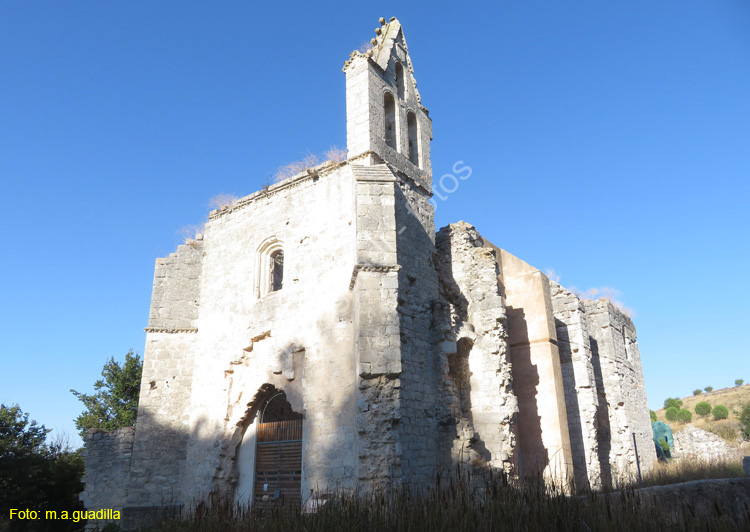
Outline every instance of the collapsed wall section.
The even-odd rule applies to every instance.
[[[603,482],[607,484],[636,475],[636,463],[634,434],[642,470],[649,470],[656,459],[640,355],[637,344],[635,328],[630,318],[606,300],[584,301],[589,332],[593,366],[598,394],[598,409],[597,413],[600,466]]]
[[[84,436],[84,444],[85,472],[83,480],[85,487],[84,491],[80,494],[80,499],[86,509],[110,509],[121,513],[126,502],[128,479],[131,463],[135,427],[127,427],[109,431],[90,429]],[[86,530],[96,530],[104,527],[109,521],[88,520]]]
[[[598,400],[595,376],[591,358],[591,352],[584,303],[575,295],[550,279],[550,292],[555,323],[567,413],[574,473],[577,486],[597,488],[601,487],[601,470],[598,457],[597,424],[597,414]]]
[[[494,249],[485,246],[485,242],[473,226],[460,222],[440,229],[436,238],[436,267],[438,272],[441,304],[436,309],[435,329],[438,341],[437,359],[441,370],[441,389],[444,396],[443,402],[449,406],[440,420],[439,440],[450,449],[450,460],[441,464],[450,471],[453,464],[470,465],[487,465],[510,473],[515,445],[515,437],[511,428],[516,420],[517,404],[513,389],[506,323],[506,312],[498,276],[499,268]]]
[[[202,268],[202,260],[203,248],[201,235],[200,240],[192,240],[187,244],[179,246],[176,252],[165,258],[157,259],[155,269],[151,304],[147,332],[154,331],[175,331],[194,330],[200,301],[200,276]]]

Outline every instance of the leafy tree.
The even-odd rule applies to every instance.
[[[45,467],[46,450],[44,443],[49,430],[33,421],[29,421],[29,415],[22,412],[18,405],[10,406],[0,405],[0,472],[0,509],[5,517],[5,510],[20,502],[31,508],[42,501],[36,486],[45,481]]]
[[[678,421],[682,422],[683,423],[687,423],[691,421],[692,419],[692,414],[689,410],[685,409],[679,409],[676,416]]]
[[[744,382],[744,380],[742,379],[739,379],[735,380],[735,385],[738,386],[742,386]]]
[[[728,418],[729,412],[725,406],[721,405],[716,405],[713,409],[713,415],[715,420],[720,420]]]
[[[707,392],[711,392],[713,389],[713,387],[712,386],[708,386],[703,389]]]
[[[76,418],[75,423],[82,437],[89,428],[98,428],[106,430],[113,430],[121,427],[134,426],[137,414],[138,401],[142,371],[142,362],[139,355],[133,353],[132,349],[126,354],[124,363],[120,366],[112,357],[105,365],[102,371],[103,380],[97,380],[94,385],[95,393],[90,395],[71,390],[76,397],[83,402],[86,410]]]
[[[668,421],[676,421],[679,410],[676,406],[669,406],[665,411],[665,416]]]
[[[652,422],[653,422],[657,421],[657,416],[655,412],[656,411],[650,410],[650,417]]]
[[[696,396],[701,394],[702,392],[702,390],[700,389],[696,389],[693,391],[693,395]]]
[[[703,401],[696,404],[694,408],[696,413],[701,416],[705,416],[711,413],[712,409],[711,404],[705,401]]]
[[[83,489],[82,478],[84,471],[83,459],[78,451],[72,451],[68,446],[61,443],[46,444],[45,440],[49,430],[34,421],[16,405],[9,407],[0,404],[0,520],[8,517],[10,508],[38,510],[73,511],[83,509],[77,494]],[[48,521],[42,519],[30,522],[13,522],[8,524],[11,530],[46,531],[82,530],[84,523]]]
[[[740,421],[741,425],[741,431],[744,435],[747,440],[750,440],[750,403],[743,405],[740,411],[739,416]]]
[[[682,405],[683,404],[681,400],[676,398],[669,398],[667,399],[666,399],[664,404],[664,408],[667,409],[671,407],[676,407],[674,408],[679,409]]]

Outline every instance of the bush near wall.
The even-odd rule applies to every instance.
[[[679,410],[678,408],[674,406],[669,406],[665,411],[665,416],[668,421],[676,421]]]
[[[689,410],[685,409],[680,409],[677,413],[677,420],[683,423],[689,423],[692,419],[692,414]]]

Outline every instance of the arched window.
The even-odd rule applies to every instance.
[[[418,134],[418,131],[416,117],[413,112],[408,112],[407,117],[408,143],[408,149],[409,159],[414,165],[419,166]]]
[[[269,237],[258,247],[256,263],[255,290],[256,297],[261,297],[271,292],[280,291],[283,285],[284,269],[284,254],[282,242],[276,237]]]
[[[276,291],[282,289],[283,277],[284,253],[282,249],[273,252],[270,256],[270,273],[269,277],[270,285],[270,291]]]
[[[385,136],[386,144],[393,149],[397,149],[396,116],[396,107],[394,98],[392,94],[387,91],[384,96],[385,128]]]
[[[398,98],[402,100],[405,98],[405,83],[403,69],[402,65],[400,63],[396,63],[395,68],[395,73],[397,92]]]

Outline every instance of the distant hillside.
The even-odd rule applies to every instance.
[[[680,398],[683,402],[682,408],[689,410],[692,415],[692,424],[697,427],[714,433],[731,442],[737,442],[740,435],[738,413],[743,404],[750,404],[750,385],[745,385],[704,392],[698,395]],[[710,403],[712,407],[721,404],[729,409],[729,417],[725,420],[714,420],[712,413],[704,417],[698,415],[694,408],[696,404],[703,401]],[[661,408],[655,412],[659,420],[669,423],[674,431],[686,425],[677,421],[671,422],[667,421],[664,414],[665,409]]]

